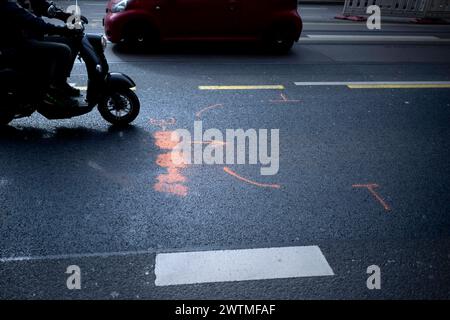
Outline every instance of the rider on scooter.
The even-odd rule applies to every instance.
[[[10,52],[7,63],[23,74],[27,75],[29,81],[30,89],[36,89],[37,93],[42,90],[46,92],[44,100],[49,104],[75,107],[78,103],[70,98],[70,94],[67,93],[66,81],[68,72],[68,67],[71,66],[72,53],[70,47],[65,44],[47,41],[42,41],[28,35],[30,34],[49,35],[59,35],[65,37],[70,37],[79,33],[79,30],[69,28],[50,24],[21,7],[13,0],[0,0],[0,39],[2,39],[0,46],[0,52]],[[34,90],[28,90],[31,94]]]
[[[72,14],[62,10],[58,10],[52,15],[49,14],[49,10],[50,6],[54,5],[53,2],[49,2],[46,0],[17,0],[18,3],[24,8],[28,10],[35,15],[39,17],[55,18],[65,23],[67,23],[70,18]],[[57,36],[59,35],[53,36],[47,35],[43,37],[36,35],[36,38],[39,40],[61,43],[66,44],[71,50],[71,63],[67,67],[67,78],[69,78],[75,62],[78,52],[78,43],[77,39],[67,37]],[[64,86],[65,92],[69,95],[75,97],[80,96],[80,91],[77,89],[69,85],[66,80]],[[83,16],[80,17],[84,24],[88,24],[88,19]]]

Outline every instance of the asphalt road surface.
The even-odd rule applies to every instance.
[[[450,298],[450,25],[419,25],[397,20],[384,20],[380,31],[369,31],[364,23],[334,20],[341,6],[299,5],[305,25],[301,40],[287,56],[270,56],[248,46],[174,45],[155,53],[130,53],[110,44],[107,53],[113,71],[124,72],[135,80],[142,108],[139,118],[127,129],[113,129],[95,112],[78,118],[51,122],[38,115],[14,121],[0,132],[0,297],[35,299],[71,298],[142,299],[241,299]],[[195,120],[201,120],[205,129],[279,129],[279,173],[262,177],[259,165],[197,165],[175,166],[166,160],[171,147],[166,138],[175,128],[193,130]],[[82,12],[90,18],[89,32],[102,32],[103,2],[80,1]],[[66,285],[69,265],[78,265],[81,271],[81,290],[69,290]],[[381,289],[367,289],[368,266],[378,265],[381,275]],[[77,63],[70,81],[81,87],[86,85],[84,65]],[[220,86],[214,90],[199,90],[203,86]],[[235,267],[240,273],[228,272]]]

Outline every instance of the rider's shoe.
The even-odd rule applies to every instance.
[[[62,85],[61,85],[59,89],[63,91],[63,93],[71,97],[80,97],[81,93],[79,89],[75,88],[66,82]]]
[[[63,108],[73,108],[78,106],[78,101],[62,93],[62,90],[54,88],[51,88],[46,94],[44,98],[44,102],[45,104],[53,106]]]

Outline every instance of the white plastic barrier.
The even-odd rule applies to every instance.
[[[345,0],[343,12],[343,16],[363,16],[367,15],[366,8],[372,5],[376,5],[380,7],[382,16],[408,17],[409,18],[450,18],[450,0]]]

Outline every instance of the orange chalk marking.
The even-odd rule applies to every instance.
[[[157,165],[166,168],[170,171],[170,169],[179,169],[186,168],[187,165],[184,163],[183,154],[180,152],[171,151],[173,152],[171,152],[158,155],[156,162]]]
[[[228,174],[242,181],[259,187],[268,188],[280,189],[281,187],[280,185],[276,184],[268,184],[260,183],[250,180],[239,175],[233,171],[229,168],[228,167],[224,167],[223,170]]]
[[[288,99],[286,95],[282,93],[280,94],[281,98],[280,100],[270,100],[270,102],[275,103],[296,103],[301,101],[299,100],[294,100]]]
[[[174,140],[172,140],[172,137],[173,131],[159,131],[154,133],[155,143],[160,149],[168,149],[172,150],[173,149],[178,145],[179,141],[179,139],[175,139],[177,136],[174,135]]]
[[[160,182],[159,182],[154,185],[154,189],[159,192],[173,194],[182,197],[187,196],[188,192],[188,188],[184,185],[178,184],[171,184]]]
[[[379,187],[379,185],[377,184],[372,184],[355,184],[351,186],[354,188],[367,188],[372,195],[376,198],[384,208],[386,211],[390,211],[391,209],[390,207],[382,198],[374,189]]]
[[[156,162],[157,165],[167,170],[167,173],[159,174],[156,179],[156,182],[153,187],[158,192],[168,193],[183,197],[187,195],[189,188],[183,184],[187,181],[186,177],[182,175],[181,170],[182,169],[187,167],[183,160],[185,155],[181,152],[178,152],[174,150],[178,144],[180,139],[174,139],[178,136],[173,135],[173,131],[159,131],[154,133],[155,143],[161,150],[170,150],[169,152],[158,155]]]
[[[196,113],[196,117],[199,118],[201,117],[202,113],[206,112],[207,111],[212,109],[224,107],[223,106],[222,104],[214,104],[216,105],[212,105],[203,109],[202,109]]]

